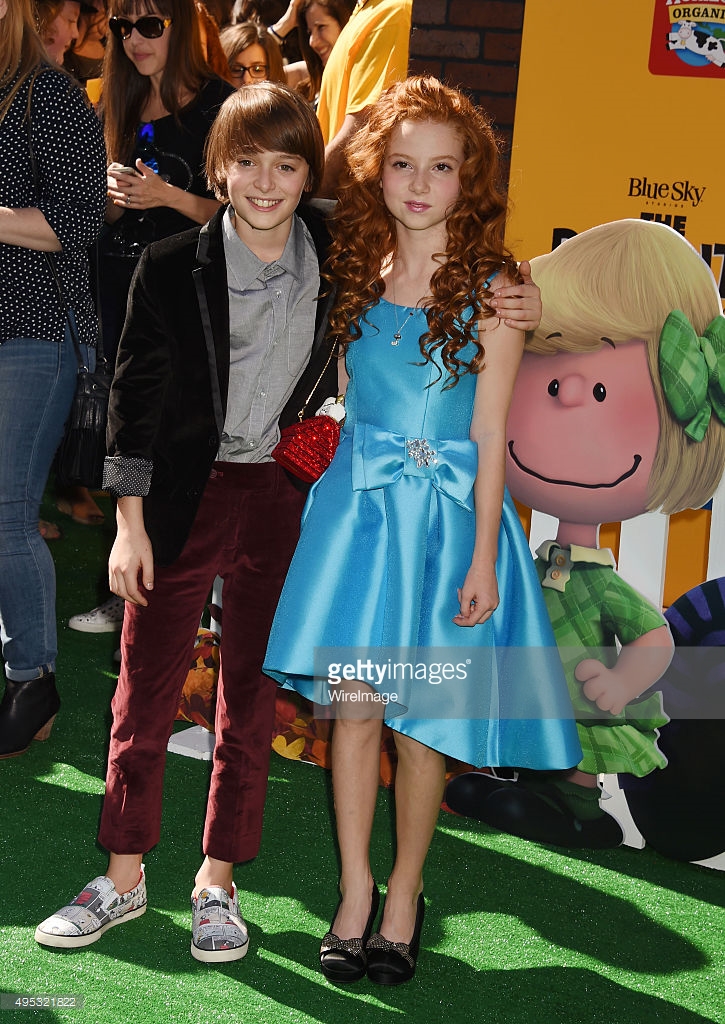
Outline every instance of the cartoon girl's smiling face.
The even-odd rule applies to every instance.
[[[604,338],[600,348],[592,352],[545,355],[525,353],[517,379],[508,420],[506,480],[512,495],[522,503],[572,524],[598,524],[630,518],[646,511],[648,484],[659,440],[659,416],[647,362],[645,343],[637,338],[615,346]]]

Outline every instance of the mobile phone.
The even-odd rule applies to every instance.
[[[112,176],[120,174],[140,176],[137,168],[131,166],[115,165],[109,165],[108,172]]]

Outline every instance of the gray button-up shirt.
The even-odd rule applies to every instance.
[[[227,266],[230,325],[230,374],[226,416],[218,456],[219,461],[248,462],[271,462],[271,452],[279,439],[278,419],[310,357],[314,335],[316,304],[320,289],[319,266],[313,242],[305,224],[295,215],[285,249],[278,260],[266,265],[245,245],[236,233],[230,207],[223,217],[224,250]]]

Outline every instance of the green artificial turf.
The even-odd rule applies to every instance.
[[[84,952],[54,952],[35,945],[34,926],[105,869],[104,853],[94,843],[102,795],[116,634],[76,634],[63,625],[72,613],[87,610],[98,600],[110,530],[77,526],[46,507],[45,516],[61,523],[66,537],[52,545],[58,568],[58,614],[61,625],[58,683],[63,703],[49,743],[34,743],[24,757],[0,761],[0,852],[3,884],[0,989],[3,993],[77,994],[85,999],[82,1010],[0,1011],[0,1022],[37,1018],[112,1024],[159,1022],[301,1024],[316,1022],[375,1024],[407,1018],[422,1022],[514,1024],[611,1024],[725,1022],[725,879],[721,873],[668,860],[648,849],[569,853],[520,841],[443,812],[426,869],[427,908],[419,970],[412,984],[389,989],[364,981],[345,988],[330,986],[316,969],[318,947],[336,904],[337,865],[331,825],[329,779],[323,770],[273,755],[263,845],[256,861],[237,867],[236,880],[251,939],[249,956],[239,962],[210,968],[191,959],[188,898],[200,857],[200,838],[209,763],[168,755],[162,843],[146,857],[150,904],[145,916],[113,929]],[[390,867],[391,796],[381,790],[373,836],[372,863],[381,882]]]

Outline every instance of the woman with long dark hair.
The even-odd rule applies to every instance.
[[[0,758],[23,754],[33,738],[46,739],[61,703],[55,686],[56,632],[54,563],[38,530],[38,513],[51,462],[71,406],[78,366],[71,330],[75,330],[84,360],[93,367],[96,321],[88,274],[87,249],[101,229],[105,191],[105,158],[101,126],[79,87],[56,65],[52,63],[37,32],[31,0],[0,0],[0,629],[6,684],[0,710]]]
[[[109,0],[109,36],[106,49],[101,106],[109,165],[108,174],[107,232],[100,243],[99,287],[104,349],[113,366],[123,324],[132,275],[144,249],[151,242],[206,222],[220,205],[208,189],[203,170],[206,137],[223,100],[234,91],[232,86],[215,75],[205,61],[197,11],[193,0]],[[121,625],[122,607],[113,596],[92,611],[71,617],[70,626],[83,632],[113,631]]]
[[[109,158],[107,223],[113,225],[102,247],[101,279],[104,344],[115,353],[125,313],[125,301],[133,270],[147,243],[207,221],[219,205],[208,189],[203,172],[203,151],[208,131],[223,100],[232,92],[231,86],[213,74],[204,58],[197,14],[193,0],[110,0],[109,34],[104,69],[102,112],[107,153]]]

